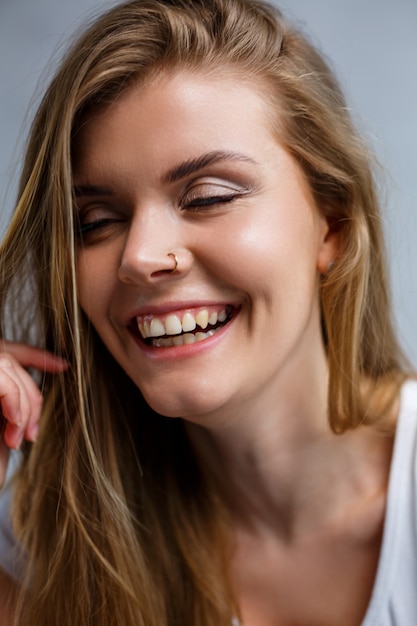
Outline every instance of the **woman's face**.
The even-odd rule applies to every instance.
[[[278,142],[271,129],[269,112],[261,89],[225,73],[222,77],[177,73],[143,88],[134,87],[108,108],[90,115],[78,135],[74,153],[74,184],[81,229],[78,262],[79,302],[111,353],[137,385],[150,405],[157,411],[168,416],[182,416],[201,423],[257,408],[269,411],[286,394],[296,395],[323,371],[324,356],[321,336],[318,292],[319,274],[335,254],[335,242],[295,161]]]

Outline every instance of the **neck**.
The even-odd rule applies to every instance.
[[[216,481],[237,525],[257,533],[273,531],[287,541],[297,535],[313,532],[329,521],[344,516],[347,507],[358,499],[380,491],[386,484],[391,444],[368,427],[336,436],[329,427],[327,415],[327,374],[314,371],[311,382],[303,378],[303,389],[293,390],[284,383],[276,393],[273,403],[259,398],[231,420],[216,420],[216,426],[210,428],[191,423],[187,424],[189,435],[203,465]]]

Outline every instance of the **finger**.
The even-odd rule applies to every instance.
[[[12,370],[8,370],[4,365],[0,364],[0,405],[2,414],[7,421],[17,426],[22,425],[22,412],[21,399],[22,397],[19,380]]]
[[[9,349],[9,353],[0,353],[0,488],[3,484],[8,462],[10,448],[20,448],[24,437],[33,442],[37,436],[42,404],[42,396],[37,386],[27,371],[23,369],[23,365],[32,365],[47,371],[62,371],[67,366],[62,360],[40,350],[21,345],[8,342],[1,342],[3,348]]]
[[[0,436],[0,488],[3,486],[6,474],[10,451],[8,447]]]
[[[3,437],[3,442],[9,449],[13,449],[18,450],[22,444],[24,436],[24,432],[22,428],[18,427],[11,423],[7,422],[4,430]]]
[[[7,422],[4,431],[3,436],[3,440],[6,446],[10,449],[14,449],[18,450],[21,446],[24,438],[24,429],[15,425],[11,423]]]
[[[63,359],[55,355],[48,351],[38,348],[19,343],[11,342],[2,340],[0,343],[0,350],[10,354],[24,367],[33,367],[39,370],[51,373],[56,373],[64,371],[68,367],[68,363]]]
[[[31,441],[35,435],[37,424],[40,418],[42,403],[42,397],[41,393],[29,374],[9,355],[4,354],[0,356],[0,405],[3,414],[7,421],[15,427],[14,429],[7,429],[7,443],[13,447],[19,447],[24,433]]]

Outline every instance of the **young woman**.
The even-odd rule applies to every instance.
[[[417,399],[416,385],[409,380],[392,330],[379,211],[368,153],[353,128],[337,83],[316,50],[273,9],[257,0],[132,0],[101,16],[72,47],[48,90],[33,125],[22,176],[18,207],[1,249],[1,287],[4,343],[0,377],[5,447],[22,449],[18,470],[3,496],[2,557],[3,603],[18,625],[229,626],[331,626],[409,626],[415,615],[416,550],[412,547]],[[29,365],[46,374],[34,383],[24,368]],[[13,513],[13,535],[7,524],[9,505]]]

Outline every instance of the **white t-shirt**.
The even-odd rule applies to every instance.
[[[412,626],[417,623],[417,382],[407,381],[402,388],[400,408],[390,472],[382,546],[372,596],[364,619],[361,626]],[[19,565],[16,561],[16,545],[11,528],[9,516],[11,489],[6,487],[0,494],[0,567],[19,581]]]
[[[417,622],[417,382],[409,381],[402,388],[400,410],[391,464],[382,545],[377,573],[371,598],[362,626],[414,626]]]

